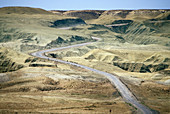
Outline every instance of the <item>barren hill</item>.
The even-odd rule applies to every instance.
[[[140,10],[73,10],[67,11],[53,10],[49,11],[51,12],[58,15],[62,15],[74,17],[78,17],[84,20],[85,20],[91,24],[111,24],[113,21],[122,19],[125,20],[139,20],[137,21],[152,19],[162,19],[169,20],[169,14],[170,10],[168,9],[142,9]]]
[[[92,21],[92,23],[97,24],[111,24],[113,21],[118,20],[131,20],[140,21],[151,19],[155,19],[159,17],[165,18],[163,19],[169,19],[167,18],[169,15],[170,10],[169,12],[169,10],[109,10],[104,12],[103,12],[101,16],[96,20]],[[162,16],[163,14],[163,17]]]
[[[0,8],[0,13],[5,14],[10,14],[14,13],[19,14],[52,14],[52,13],[43,9],[37,8],[23,7],[2,7],[4,8]]]
[[[169,98],[170,86],[170,20],[170,10],[110,10],[106,11],[102,10],[87,10],[65,11],[55,10],[47,11],[39,8],[19,7],[5,7],[0,9],[0,102],[0,113],[68,113],[108,113],[111,111],[114,113],[125,113],[129,114],[134,113],[138,113],[136,109],[124,101],[115,87],[102,75],[94,73],[82,68],[54,61],[31,57],[30,54],[37,51],[59,47],[63,47],[61,50],[44,53],[44,55],[49,57],[83,65],[98,70],[113,74],[119,78],[133,93],[140,102],[149,108],[162,113],[170,113],[170,102]],[[86,42],[89,45],[79,45]],[[77,44],[79,47],[69,46]],[[64,49],[67,45],[71,48]],[[97,42],[95,39],[99,39]]]

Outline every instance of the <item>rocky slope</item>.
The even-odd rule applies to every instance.
[[[17,46],[18,50],[22,52],[28,52],[37,49],[41,49],[50,48],[54,47],[67,45],[73,43],[77,43],[86,42],[92,40],[90,36],[92,35],[95,36],[105,38],[106,40],[103,39],[104,42],[112,42],[127,43],[141,45],[148,45],[152,44],[156,45],[167,46],[167,48],[170,44],[169,36],[170,38],[169,29],[170,24],[169,20],[170,10],[116,10],[102,11],[98,10],[66,11],[53,11],[49,12],[40,9],[23,7],[7,7],[5,8],[1,8],[2,13],[1,18],[0,41],[4,47],[4,41],[8,46],[12,44],[8,42],[13,42],[14,45],[17,41]],[[100,53],[96,54],[95,50],[95,54],[92,54],[84,58],[91,60],[95,59],[101,61],[108,62],[125,70],[132,72],[154,72],[163,70],[169,68],[169,58],[166,56],[161,57],[156,55],[149,55],[157,59],[164,58],[164,60],[156,62],[149,59],[140,61],[129,60],[129,58],[122,58],[122,56],[113,53],[109,53],[103,52],[107,55],[102,55],[98,57]],[[82,55],[88,52],[91,49],[87,49],[80,54],[80,53],[69,52],[51,55],[62,58],[64,56],[77,55]],[[69,30],[61,30],[56,28],[60,27],[73,26],[78,24],[82,24],[85,25],[79,28],[74,27]],[[97,23],[93,25],[87,25],[86,22]],[[14,12],[20,14],[27,13],[24,15],[13,15]],[[50,12],[57,12],[61,14],[55,15]],[[32,16],[30,18],[30,14],[37,14]],[[16,47],[11,47],[15,49]],[[67,34],[64,33],[67,31]],[[6,13],[12,14],[10,15]],[[15,27],[17,24],[17,28]],[[72,17],[65,17],[70,16]]]
[[[78,17],[84,20],[95,19],[96,19],[105,11],[101,10],[79,10],[77,11],[67,11],[62,14],[64,15],[74,17]]]
[[[169,53],[167,52],[159,52],[161,54],[157,54],[158,52],[152,52],[152,53],[145,51],[137,52],[139,51],[131,51],[125,50],[127,51],[119,50],[104,50],[94,49],[83,56],[83,58],[85,58],[87,60],[96,61],[94,60],[102,61],[107,63],[112,64],[121,68],[124,70],[131,72],[155,72],[164,70],[169,68],[170,60],[169,56],[168,58]],[[141,56],[142,54],[142,58]]]
[[[5,113],[71,113],[109,113],[110,110],[115,113],[137,113],[135,109],[124,102],[115,87],[103,76],[94,73],[84,69],[57,62],[51,62],[47,60],[30,57],[28,53],[49,48],[58,47],[91,41],[92,36],[102,39],[87,46],[86,46],[54,52],[46,53],[48,56],[80,64],[116,75],[123,81],[141,102],[143,104],[161,113],[169,113],[170,111],[168,106],[170,106],[169,97],[170,73],[170,54],[169,47],[170,43],[169,20],[169,10],[121,10],[99,11],[83,10],[85,11],[52,11],[50,12],[34,8],[20,8],[14,7],[12,8],[4,8],[0,9],[0,47],[7,47],[5,48],[0,48],[0,102],[0,112]],[[83,24],[78,26],[73,26],[77,24]],[[65,26],[72,26],[66,29]],[[63,27],[63,29],[59,29],[58,27]]]
[[[53,41],[53,47],[54,46],[62,46],[60,45],[64,43],[54,43],[55,39],[56,41],[60,36],[64,41],[68,40],[67,41],[73,40],[75,41],[71,41],[75,43],[77,42],[71,37],[83,37],[85,40],[86,38],[90,39],[90,37],[82,33],[75,32],[73,31],[68,31],[66,35],[64,32],[68,30],[65,30],[58,29],[58,27],[74,26],[80,24],[85,24],[85,22],[81,19],[73,17],[59,16],[55,15],[51,13],[44,14],[44,13],[39,12],[38,13],[36,8],[27,8],[22,7],[18,8],[13,6],[11,10],[10,6],[9,8],[1,8],[1,10],[3,10],[7,12],[9,11],[10,12],[14,10],[16,12],[8,14],[1,12],[0,19],[0,46],[9,47],[14,49],[15,50],[27,53],[31,51],[39,49],[43,49],[47,47],[49,48],[50,45]],[[24,11],[27,9],[29,13],[22,14],[21,15],[19,10]],[[64,44],[69,43],[68,41]],[[33,12],[32,14],[30,13]]]
[[[61,20],[57,20],[53,22],[53,27],[64,27],[73,26],[81,24],[87,24],[83,21],[85,20],[79,19],[63,19]]]
[[[57,64],[53,62],[46,61],[36,58],[29,56],[29,55],[14,51],[11,49],[1,48],[0,46],[0,73],[4,73],[9,72],[16,71],[22,68],[31,67],[47,67],[56,68],[57,66]]]
[[[157,44],[161,45],[168,46],[170,45],[170,41],[169,38],[165,37],[164,36],[164,35],[168,35],[169,29],[164,30],[168,25],[169,27],[170,23],[169,21],[165,22],[161,22],[155,23],[157,22],[151,24],[150,22],[143,23],[139,23],[135,22],[133,23],[129,26],[128,27],[125,32],[125,34],[123,34],[123,37],[127,42],[139,44],[146,44],[144,45],[151,44]]]
[[[74,17],[78,17],[84,20],[90,24],[111,24],[113,21],[118,20],[133,20],[138,21],[152,19],[162,19],[167,20],[169,19],[169,15],[170,11],[169,9],[163,10],[165,9],[155,10],[157,9],[149,10],[145,9],[147,10],[142,9],[144,10],[79,10],[63,11],[53,10],[49,12],[51,12],[58,15],[62,15]]]
[[[0,73],[7,72],[15,71],[22,68],[26,66],[26,64],[24,64],[25,60],[27,59],[28,55],[26,55],[19,53],[16,52],[8,49],[2,48],[0,48]]]
[[[138,21],[152,19],[158,19],[158,17],[162,17],[162,15],[164,15],[164,19],[169,19],[167,18],[169,15],[170,10],[169,12],[169,10],[108,10],[110,11],[106,11],[102,13],[100,17],[96,20],[92,21],[92,23],[101,24],[111,24],[113,21],[118,20],[133,20]]]
[[[147,10],[144,9],[140,10],[79,10],[63,11],[55,10],[49,11],[56,14],[57,14],[61,13],[60,14],[74,17],[78,17],[83,19],[85,20],[101,18],[107,17],[111,17],[115,19],[129,19],[127,18],[134,19],[151,19],[156,17],[160,15],[161,14],[165,14],[170,11],[168,9],[166,10],[162,9],[158,10],[154,9],[153,10],[145,9]]]
[[[0,60],[1,58],[0,63],[0,73],[8,72],[13,71],[15,71],[24,67],[23,65],[19,64],[16,63],[11,60],[5,56],[4,57],[3,53],[0,53]]]

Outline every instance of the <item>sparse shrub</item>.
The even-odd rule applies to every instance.
[[[30,57],[26,59],[25,62],[26,63],[31,62],[35,62],[39,59],[37,58]]]
[[[55,81],[52,79],[48,77],[46,78],[45,79],[43,83],[44,84],[52,85],[56,85],[59,84],[59,81]]]
[[[59,90],[63,89],[64,88],[51,86],[46,86],[42,87],[38,86],[37,89],[41,91],[46,91]]]

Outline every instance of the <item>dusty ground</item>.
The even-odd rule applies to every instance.
[[[74,57],[65,57],[62,59],[66,60],[71,61],[88,66],[97,69],[107,72],[115,74],[121,78],[122,80],[142,103],[152,109],[157,111],[161,113],[168,113],[170,112],[169,108],[170,104],[170,98],[169,96],[170,92],[170,88],[169,83],[164,83],[170,79],[170,77],[168,73],[168,69],[163,71],[166,72],[167,70],[167,73],[155,72],[148,72],[144,73],[136,72],[132,72],[126,71],[118,67],[114,66],[113,65],[109,60],[111,60],[108,56],[113,56],[111,58],[115,57],[110,54],[110,55],[105,52],[100,51],[96,53],[92,53],[90,52],[80,57],[72,56]],[[137,48],[136,47],[135,51],[130,49],[116,49],[113,51],[118,53],[121,58],[125,57],[135,61],[145,61],[142,58],[152,55],[154,55],[154,53],[161,53],[161,56],[164,56],[168,53],[163,54],[164,52],[165,51],[156,52],[156,49],[152,50],[137,50]],[[88,55],[93,55],[97,58],[87,59],[84,58]],[[124,53],[129,53],[129,56],[124,55]],[[149,55],[146,54],[151,54]]]
[[[169,63],[170,65],[169,51],[170,41],[169,26],[170,24],[168,18],[169,12],[162,14],[159,13],[155,15],[149,10],[149,15],[143,11],[140,15],[140,11],[133,11],[127,14],[122,11],[106,11],[97,19],[86,20],[90,25],[81,25],[79,26],[70,28],[69,30],[54,28],[54,22],[59,19],[74,18],[72,17],[65,17],[69,15],[56,15],[50,14],[42,15],[39,11],[30,15],[29,9],[26,14],[22,14],[22,9],[18,11],[16,10],[11,10],[18,14],[2,14],[0,17],[0,23],[1,27],[0,32],[0,48],[1,46],[0,60],[1,72],[7,72],[9,73],[0,73],[0,113],[10,113],[14,112],[27,113],[36,113],[40,112],[53,113],[109,113],[110,109],[112,113],[118,114],[121,113],[135,113],[135,109],[124,102],[115,88],[105,77],[83,69],[72,66],[42,60],[38,60],[27,55],[28,53],[46,48],[65,46],[66,43],[62,42],[61,37],[69,45],[72,43],[67,40],[74,40],[75,36],[79,36],[90,39],[92,36],[101,38],[101,42],[95,42],[91,45],[65,51],[55,52],[57,58],[75,62],[81,64],[103,71],[115,74],[120,77],[129,88],[137,97],[141,102],[149,107],[162,113],[169,113],[170,100],[169,98],[170,70]],[[131,23],[124,26],[110,27],[106,27],[105,24],[114,24],[125,23],[124,20]],[[161,19],[157,23],[146,19]],[[19,64],[23,65],[22,69],[15,67]],[[122,14],[116,16],[111,13]],[[92,24],[101,24],[99,25],[91,25]],[[78,44],[82,42],[74,42]],[[16,71],[10,73],[9,71]],[[82,15],[84,17],[88,16]]]
[[[168,86],[156,83],[150,81],[141,83],[141,85],[140,86],[134,85],[130,82],[128,81],[123,80],[125,81],[125,82],[131,90],[137,97],[138,95],[138,99],[145,105],[151,108],[152,109],[159,111],[161,113],[168,114],[170,111],[169,107],[170,105],[170,96],[169,98],[170,90],[170,86]]]
[[[158,73],[137,73],[124,71],[118,68],[111,66],[111,65],[100,62],[91,62],[91,64],[88,64],[88,62],[84,63],[84,64],[100,70],[115,74],[121,78],[122,80],[142,103],[152,109],[160,112],[161,113],[168,113],[170,112],[169,108],[170,102],[169,103],[170,99],[169,95],[170,93],[170,86],[168,85],[161,84],[161,81],[158,80],[160,79],[154,80],[150,77],[152,77],[156,75],[161,75]],[[73,62],[74,60],[79,63],[80,62],[76,59],[72,59]],[[165,76],[164,78],[166,79],[167,77],[167,80],[169,76]],[[80,59],[79,59],[80,61],[82,60]],[[99,65],[100,63],[100,67]],[[103,66],[105,67],[102,67]]]
[[[71,67],[67,65],[62,64],[58,64],[58,68],[43,67],[33,67],[25,68],[15,72],[9,73],[4,73],[4,75],[8,76],[8,82],[0,83],[0,113],[11,113],[15,112],[24,113],[36,113],[40,112],[47,113],[109,113],[111,108],[112,113],[131,113],[135,111],[135,109],[124,102],[118,92],[113,85],[111,85],[109,81],[104,77],[82,69],[78,69],[75,67]]]

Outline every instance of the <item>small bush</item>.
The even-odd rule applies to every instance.
[[[47,86],[42,87],[38,86],[37,89],[41,91],[46,91],[59,90],[64,89],[60,87]]]
[[[48,77],[47,79],[46,77],[43,83],[44,84],[52,85],[56,85],[59,84],[59,81],[55,81],[52,79]]]

